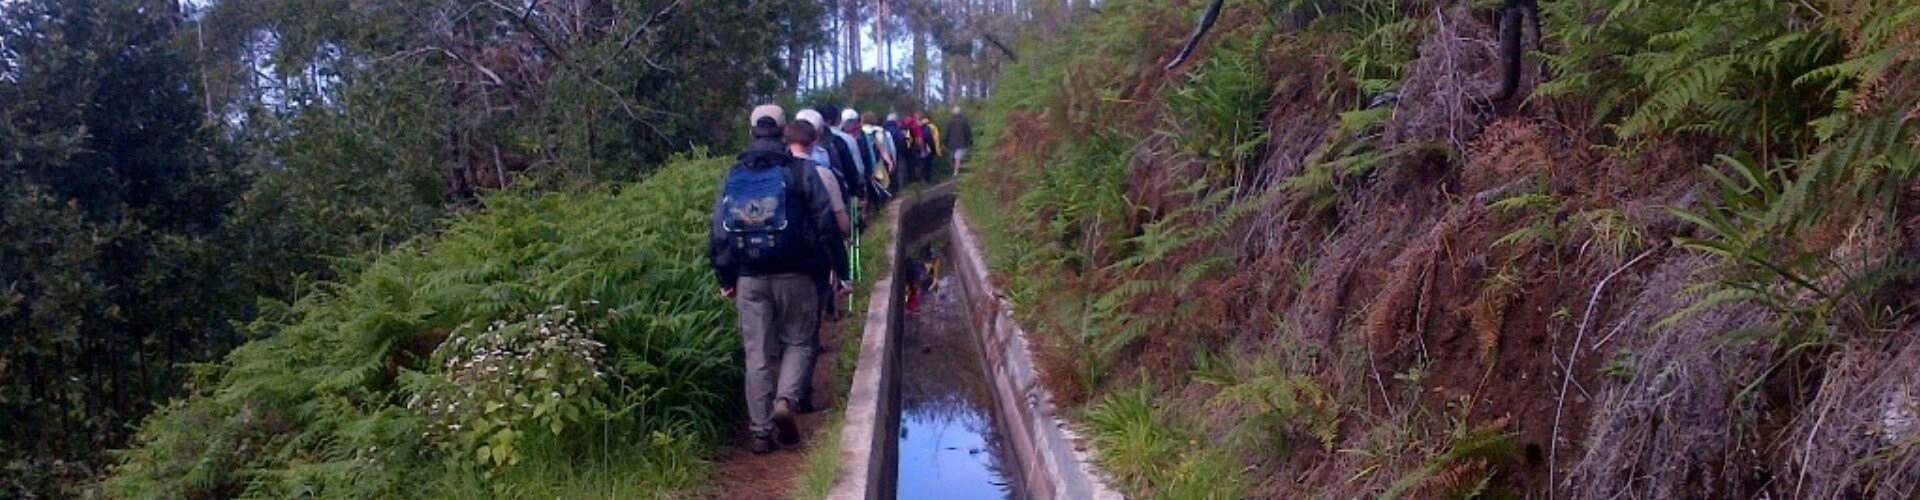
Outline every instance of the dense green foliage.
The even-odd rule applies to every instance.
[[[1700,135],[1724,141],[1721,154],[1705,168],[1717,190],[1707,202],[1675,213],[1700,229],[1701,235],[1679,240],[1686,247],[1716,257],[1723,264],[1719,278],[1700,287],[1707,298],[1682,313],[1692,313],[1734,300],[1758,303],[1780,314],[1771,335],[1737,336],[1781,341],[1792,352],[1826,344],[1832,330],[1874,331],[1900,324],[1910,311],[1883,293],[1889,287],[1920,274],[1919,262],[1897,258],[1858,268],[1829,248],[1804,243],[1820,227],[1848,223],[1863,213],[1889,223],[1911,214],[1902,202],[1920,171],[1920,65],[1920,5],[1876,0],[1839,0],[1801,4],[1738,0],[1683,2],[1559,2],[1550,13],[1565,18],[1599,17],[1603,22],[1574,27],[1557,34],[1566,51],[1550,60],[1565,76],[1541,88],[1543,95],[1597,94],[1592,115],[1628,139],[1651,134]]]
[[[1781,348],[1770,361],[1778,366],[1817,361],[1820,352],[1843,345],[1847,333],[1890,331],[1912,320],[1916,312],[1898,290],[1920,276],[1920,256],[1896,254],[1881,260],[1834,243],[1809,243],[1822,230],[1885,231],[1916,213],[1910,199],[1920,171],[1920,24],[1920,4],[1876,0],[1836,0],[1806,4],[1727,0],[1672,3],[1617,2],[1606,12],[1603,24],[1571,30],[1561,37],[1568,50],[1553,63],[1571,74],[1548,91],[1601,91],[1595,118],[1612,121],[1623,137],[1649,133],[1702,134],[1730,143],[1704,168],[1715,189],[1704,203],[1673,212],[1699,229],[1696,236],[1676,239],[1678,244],[1718,260],[1716,276],[1695,287],[1705,298],[1668,319],[1669,323],[1728,302],[1755,303],[1776,313],[1772,324],[1727,334],[1735,342],[1763,341]],[[1787,369],[1748,380],[1742,398],[1766,382],[1809,388],[1818,383],[1809,373]],[[1570,2],[1559,7],[1566,17],[1595,13],[1596,7]],[[1792,404],[1803,403],[1810,391],[1796,391]]]
[[[221,231],[226,208],[246,179],[234,171],[232,157],[192,104],[195,90],[190,59],[172,37],[181,20],[171,14],[170,2],[125,1],[119,2],[18,2],[0,9],[0,170],[0,333],[0,453],[0,464],[33,457],[35,462],[75,457],[120,443],[128,422],[144,414],[151,401],[173,393],[182,379],[170,363],[208,359],[232,344],[234,336],[224,322],[242,317],[252,298],[226,265],[226,248],[237,235]],[[36,463],[10,463],[0,483],[0,497],[21,483],[37,490]]]
[[[369,262],[362,255],[394,249],[488,204],[487,193],[524,187],[534,191],[581,191],[602,182],[642,179],[674,151],[738,143],[746,103],[791,92],[798,69],[785,52],[822,43],[822,6],[809,0],[700,4],[667,0],[494,3],[453,2],[36,0],[0,3],[0,267],[0,418],[0,495],[55,492],[99,471],[108,449],[121,447],[140,418],[180,391],[189,378],[183,365],[216,359],[253,334],[272,334],[273,328],[240,328],[261,312],[314,295],[317,284],[359,274]]]
[[[287,496],[357,497],[368,495],[411,497],[442,492],[435,487],[462,483],[500,464],[594,462],[626,456],[627,478],[651,488],[686,488],[685,464],[716,439],[739,374],[730,312],[704,264],[706,210],[725,159],[679,161],[648,180],[613,193],[602,190],[573,194],[495,196],[487,213],[462,219],[437,238],[391,250],[341,281],[314,284],[295,303],[273,307],[248,329],[264,338],[235,350],[223,363],[203,367],[195,393],[150,419],[110,482],[115,494],[134,497]],[[592,341],[605,344],[557,364],[507,363],[517,377],[494,379],[510,387],[488,386],[506,401],[450,396],[442,387],[472,383],[456,360],[462,338],[486,343],[488,324],[574,304]],[[406,402],[417,396],[486,405],[481,414],[512,414],[486,429],[446,427],[446,416]],[[536,318],[523,326],[502,325],[509,339],[554,321]],[[543,420],[542,404],[568,416]],[[495,489],[516,485],[510,470]],[[522,348],[500,348],[509,355],[533,352]],[[536,389],[560,394],[526,394]]]

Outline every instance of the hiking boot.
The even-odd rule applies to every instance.
[[[827,409],[825,403],[816,403],[814,397],[803,397],[801,401],[795,405],[797,411],[801,414],[811,414]]]
[[[772,436],[768,433],[755,433],[752,437],[749,449],[755,455],[771,453],[778,448]]]
[[[798,444],[800,440],[800,435],[795,416],[793,405],[789,400],[783,398],[777,400],[774,405],[772,419],[777,431],[778,441],[782,444],[790,446]]]

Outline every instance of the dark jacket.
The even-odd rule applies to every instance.
[[[834,242],[832,228],[836,227],[831,204],[826,190],[812,166],[811,160],[791,156],[777,137],[756,137],[746,151],[739,156],[736,168],[786,168],[788,190],[787,203],[798,209],[796,220],[789,221],[806,244],[794,250],[787,262],[762,268],[744,266],[734,261],[734,255],[729,249],[729,238],[723,227],[725,215],[723,211],[724,192],[716,195],[710,223],[709,258],[720,286],[726,289],[734,289],[740,276],[763,276],[792,273],[811,276],[830,264],[826,248]]]
[[[863,177],[859,174],[859,168],[854,158],[856,144],[851,144],[837,135],[829,132],[823,134],[819,142],[825,145],[831,159],[830,167],[840,176],[846,188],[842,192],[847,196],[857,199],[867,199],[867,182],[855,182]]]
[[[872,142],[862,129],[856,128],[854,132],[849,132],[857,141],[857,149],[866,161],[869,171],[860,178],[865,178],[872,173],[871,171],[875,169],[881,168],[882,159],[879,154],[878,145]]]
[[[848,235],[841,231],[833,215],[829,211],[829,218],[826,224],[818,227],[824,228],[822,232],[826,233],[825,242],[820,250],[821,254],[825,261],[821,267],[817,267],[812,275],[817,279],[824,281],[830,275],[836,275],[845,278],[850,276],[850,261],[848,257],[849,253],[847,245]],[[812,169],[819,167],[817,162],[810,159],[804,160],[807,164],[807,168]],[[838,180],[843,194],[847,188],[844,180]],[[835,172],[834,177],[840,177]]]
[[[888,123],[893,125],[886,129],[900,150],[896,154],[896,158],[909,159],[920,159],[924,146],[924,141],[911,136],[904,127],[893,122]]]
[[[967,149],[971,145],[973,131],[971,129],[970,123],[964,115],[955,114],[950,118],[944,131],[946,135],[944,147],[948,150]]]

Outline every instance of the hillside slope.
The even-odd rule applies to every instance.
[[[165,407],[147,420],[107,482],[111,496],[129,498],[483,498],[633,498],[670,496],[697,490],[704,466],[735,414],[740,372],[732,309],[720,296],[704,259],[709,207],[728,158],[677,159],[643,182],[564,194],[505,193],[488,198],[488,211],[456,221],[443,233],[373,257],[338,281],[308,284],[297,302],[262,306],[270,312],[247,329],[258,337],[216,364],[199,367],[191,396]]]
[[[1769,2],[1545,2],[1545,51],[1524,58],[1519,99],[1492,101],[1502,75],[1494,12],[1462,1],[1231,2],[1193,61],[1168,69],[1199,3],[1115,0],[1054,33],[1035,33],[981,114],[991,160],[966,182],[964,202],[993,248],[994,266],[1030,328],[1040,333],[1053,391],[1075,400],[1109,471],[1138,495],[1171,498],[1321,498],[1394,497],[1909,498],[1920,493],[1920,325],[1913,321],[1920,247],[1920,7],[1893,1],[1843,0],[1784,5]]]

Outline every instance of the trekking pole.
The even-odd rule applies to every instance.
[[[851,236],[852,246],[849,253],[849,268],[851,281],[857,284],[860,278],[860,224],[858,214],[857,202],[848,203],[852,232]],[[854,310],[854,301],[850,299],[847,302],[848,313],[853,314]]]
[[[852,222],[851,247],[849,254],[849,268],[852,280],[859,281],[861,274],[860,265],[861,261],[860,254],[860,237],[862,229],[856,202],[849,205],[850,218]]]

